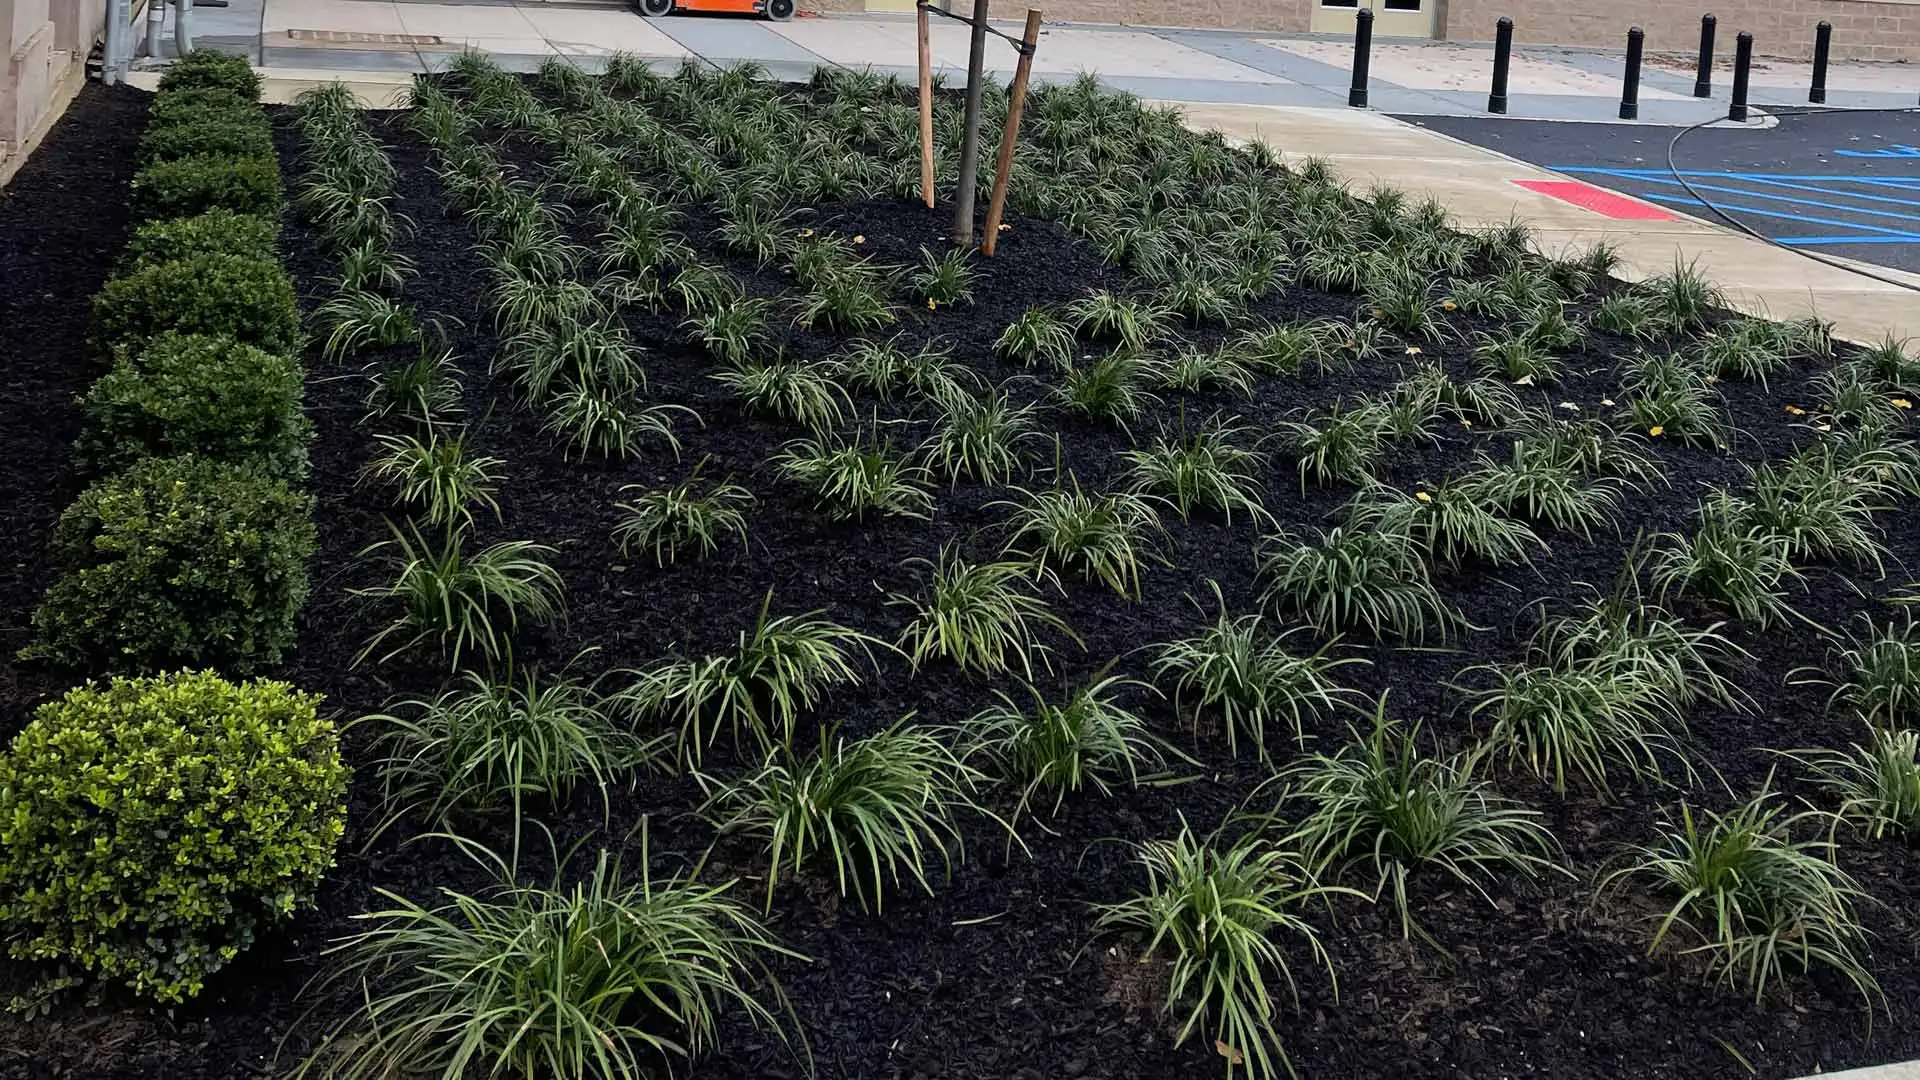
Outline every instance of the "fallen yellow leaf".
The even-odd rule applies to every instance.
[[[865,239],[864,235],[856,235],[852,242],[856,245],[860,245],[865,243]]]
[[[1912,402],[1904,398],[1895,398],[1891,400],[1891,404],[1897,408],[1904,409],[1912,409]]]
[[[1452,299],[1442,300],[1441,308],[1445,311],[1451,312],[1457,309],[1457,305]]]
[[[1784,407],[1786,413],[1797,416],[1805,414],[1805,410],[1800,407],[1792,405],[1788,405]]]
[[[1417,356],[1422,354],[1422,350],[1420,348],[1413,346],[1408,346],[1405,350],[1405,355],[1412,356]]]
[[[1648,435],[1655,437],[1661,436],[1664,432],[1664,427],[1661,425],[1655,425],[1649,428]]]
[[[1216,1052],[1228,1060],[1229,1065],[1238,1065],[1244,1063],[1244,1054],[1239,1050],[1227,1044],[1223,1040],[1215,1039],[1215,1046]]]
[[[1415,493],[1416,500],[1424,503],[1428,503],[1432,502],[1432,496],[1427,492],[1421,491]]]
[[[937,310],[937,302],[932,298],[927,298],[927,306],[928,310]]]

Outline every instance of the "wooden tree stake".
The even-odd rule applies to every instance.
[[[930,209],[935,206],[934,177],[932,72],[930,32],[930,15],[924,5],[917,5],[920,127],[922,195],[925,206]]]
[[[1014,151],[1021,122],[1025,96],[1042,17],[1041,11],[1028,9],[1023,39],[1023,47],[1009,93],[1009,107],[987,214],[982,249],[985,256],[992,257],[996,250]]]

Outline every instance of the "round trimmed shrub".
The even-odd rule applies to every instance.
[[[143,224],[135,230],[124,255],[124,273],[160,263],[211,254],[234,255],[266,261],[277,261],[278,224],[271,218],[218,208],[191,217],[156,220]]]
[[[227,87],[214,86],[176,89],[154,97],[149,105],[148,118],[149,125],[167,123],[215,113],[243,110],[261,110],[256,98]]]
[[[135,357],[124,357],[79,400],[85,423],[75,451],[82,468],[103,472],[118,469],[140,458],[193,454],[205,459],[255,467],[261,473],[293,481],[306,476],[311,426],[302,408],[304,373],[298,361],[226,338],[168,333],[159,336]]]
[[[194,215],[220,207],[239,213],[271,216],[277,213],[281,198],[281,181],[277,158],[270,156],[237,157],[216,154],[188,156],[148,165],[133,176],[132,186],[135,217],[143,220]]]
[[[151,670],[182,666],[209,667],[241,675],[277,661],[296,643],[295,616],[308,591],[307,563],[316,544],[312,497],[242,467],[182,457],[143,459],[122,472],[95,482],[61,515],[53,536],[57,555],[66,567],[32,618],[39,635],[22,656],[122,670]]]
[[[201,991],[204,980],[248,947],[257,931],[309,901],[343,834],[347,768],[341,763],[334,726],[316,715],[321,699],[273,681],[233,684],[209,672],[184,672],[80,687],[41,707],[0,758],[0,918],[14,959],[75,967],[163,1002],[182,1002]]]
[[[137,161],[148,164],[198,156],[220,156],[230,158],[273,158],[275,153],[270,126],[259,106],[242,106],[195,115],[171,117],[166,122],[150,122],[139,140]]]
[[[178,59],[164,71],[159,84],[159,98],[166,98],[170,91],[213,88],[225,89],[257,102],[262,82],[246,57],[203,48],[197,49]]]
[[[109,281],[92,301],[96,340],[107,350],[135,354],[166,331],[228,337],[278,354],[296,355],[300,344],[298,306],[293,284],[277,261],[233,255],[207,254],[150,265]]]

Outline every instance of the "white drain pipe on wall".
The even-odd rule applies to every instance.
[[[107,85],[114,85],[124,80],[133,46],[131,0],[105,0],[107,11],[101,73],[102,82]]]
[[[141,55],[157,58],[161,56],[161,43],[166,11],[165,0],[148,0],[144,46]]]

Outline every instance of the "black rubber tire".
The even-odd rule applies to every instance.
[[[635,5],[643,16],[651,18],[663,17],[669,15],[673,11],[674,0],[636,0]]]
[[[773,21],[790,21],[794,15],[796,6],[795,0],[766,0],[766,13],[768,18]]]

